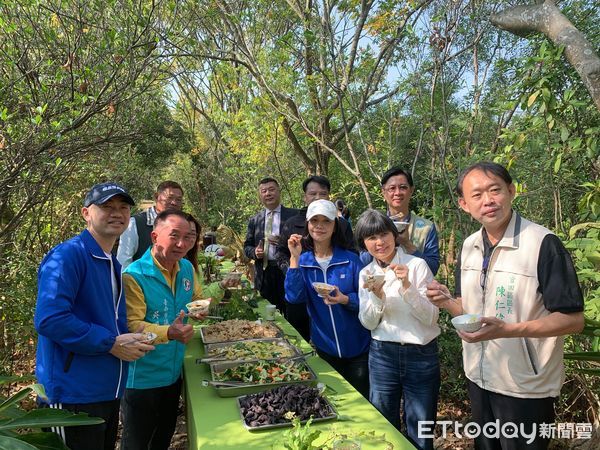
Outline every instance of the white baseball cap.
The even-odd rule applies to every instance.
[[[328,200],[320,199],[322,200],[316,200],[310,203],[307,209],[306,216],[307,221],[313,217],[318,215],[322,215],[333,221],[337,218],[337,213],[338,211],[334,203]]]

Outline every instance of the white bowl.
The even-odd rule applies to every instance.
[[[367,283],[371,283],[376,284],[381,283],[385,278],[385,274],[367,274],[367,275],[366,279]]]
[[[203,314],[207,314],[211,303],[211,298],[207,299],[202,299],[191,302],[185,305],[188,310],[188,314],[192,316],[197,315]]]
[[[481,316],[478,314],[464,314],[453,318],[451,321],[454,327],[458,330],[468,332],[474,332],[479,330],[482,325],[481,320]]]
[[[157,334],[152,332],[143,332],[143,340],[142,338],[139,342],[150,344],[157,338]]]
[[[325,295],[329,294],[335,290],[335,286],[327,283],[319,282],[313,282],[312,285],[313,287],[317,292],[320,297],[324,297]]]

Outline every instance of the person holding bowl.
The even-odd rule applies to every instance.
[[[402,421],[406,428],[407,437],[419,449],[433,449],[433,439],[419,437],[418,427],[419,421],[435,421],[440,383],[440,372],[437,341],[440,330],[437,324],[439,311],[425,296],[427,284],[433,280],[433,274],[423,259],[407,254],[397,242],[398,230],[391,219],[379,211],[368,209],[359,218],[355,228],[355,235],[360,248],[369,252],[374,260],[360,271],[359,292],[360,305],[359,318],[362,324],[371,331],[372,338],[369,353],[370,401],[399,431],[401,427],[400,410],[403,399]]]
[[[287,242],[290,252],[290,265],[285,278],[285,297],[287,302],[294,304],[306,302],[310,321],[310,335],[320,357],[326,361],[335,369],[356,389],[364,396],[368,397],[368,351],[370,339],[369,331],[362,326],[358,318],[359,301],[358,296],[358,284],[361,265],[358,255],[349,250],[349,246],[339,228],[336,206],[330,200],[316,200],[308,206],[306,214],[306,226],[303,235],[293,233]],[[317,284],[318,292],[315,283],[328,283],[329,287]],[[302,253],[303,241],[308,251]]]

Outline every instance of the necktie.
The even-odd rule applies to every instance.
[[[269,239],[272,233],[273,225],[273,211],[269,211],[267,214],[267,217],[265,229],[264,248],[263,265],[263,269],[266,269],[268,262],[269,250],[270,244]]]

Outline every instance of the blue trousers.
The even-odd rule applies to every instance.
[[[393,425],[400,431],[401,427],[400,415],[401,403],[403,401],[402,421],[406,428],[407,438],[419,449],[433,449],[433,439],[418,438],[418,421],[436,421],[437,405],[440,383],[440,372],[437,339],[425,345],[403,344],[392,342],[384,342],[373,339],[370,347],[369,361],[370,401],[386,418]]]

